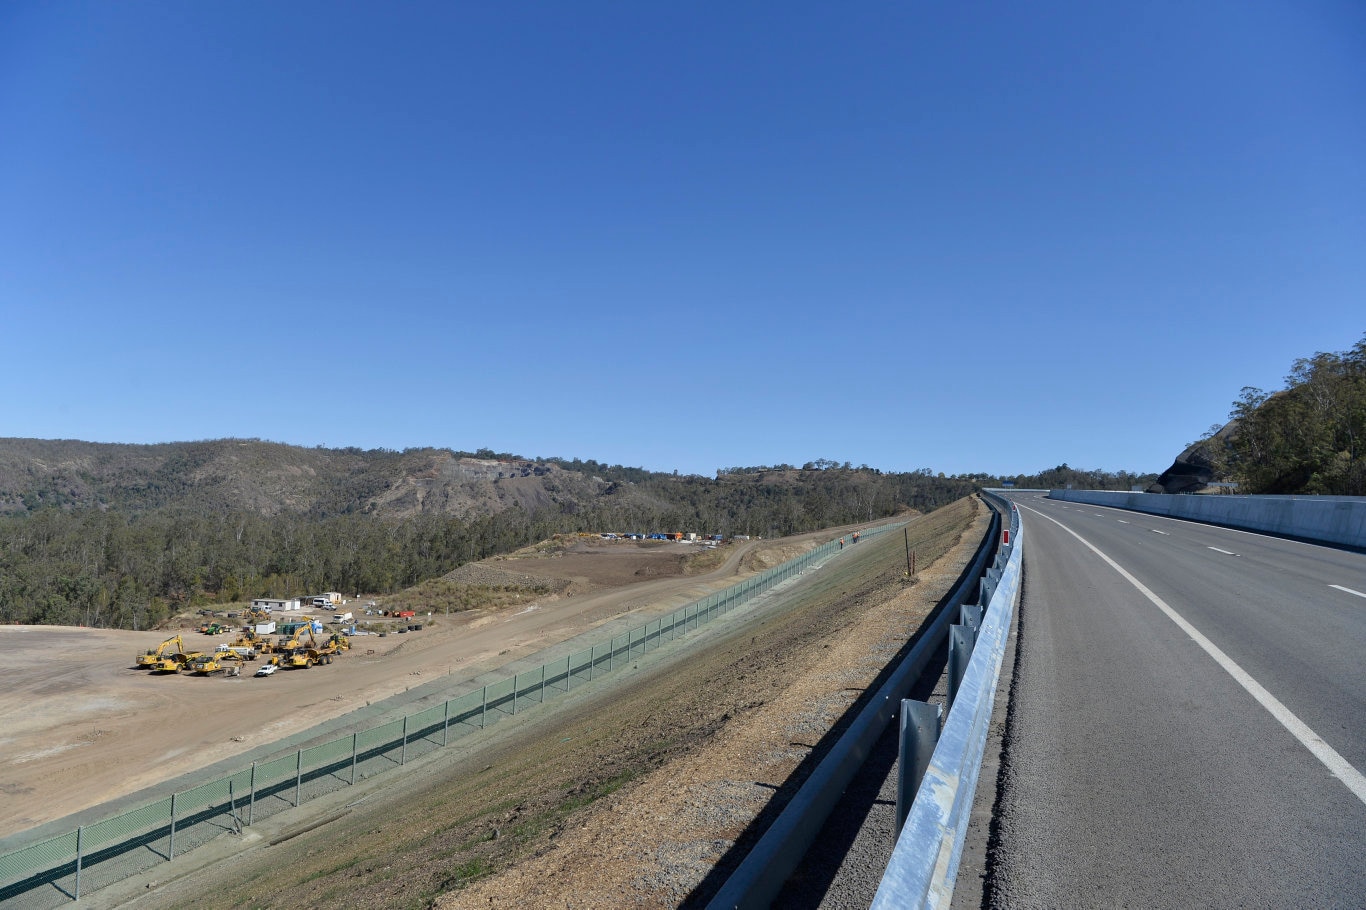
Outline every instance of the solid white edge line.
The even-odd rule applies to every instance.
[[[1293,736],[1303,745],[1336,777],[1343,782],[1362,803],[1366,805],[1366,777],[1213,643],[1158,596],[1106,554],[1068,527],[1035,509],[1030,509],[1055,524],[1074,537],[1109,565],[1181,628]]]
[[[1339,585],[1334,584],[1330,584],[1329,587],[1360,597],[1366,598],[1366,593],[1361,592],[1356,590]]]

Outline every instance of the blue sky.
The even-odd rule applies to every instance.
[[[1244,384],[1278,389],[1294,358],[1351,347],[1366,331],[1366,11],[1358,2],[1032,3],[278,3],[275,2],[3,3],[0,15],[0,436],[151,442],[242,436],[321,446],[489,448],[707,474],[723,466],[833,459],[895,470],[1029,472],[1056,465],[1157,471],[1226,412]]]

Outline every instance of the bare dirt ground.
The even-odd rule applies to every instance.
[[[974,500],[965,500],[914,521],[907,530],[922,571],[915,581],[906,577],[901,533],[862,542],[770,601],[703,627],[683,646],[653,652],[619,673],[438,750],[400,771],[380,776],[271,819],[92,896],[91,907],[280,907],[321,906],[379,908],[554,907],[702,907],[831,744],[872,681],[908,642],[950,587],[986,531],[986,509]]]
[[[531,604],[500,611],[475,610],[426,618],[421,633],[355,638],[353,649],[329,666],[251,678],[257,663],[247,663],[239,678],[152,675],[133,667],[134,657],[180,630],[188,648],[211,650],[234,635],[202,636],[190,626],[141,633],[48,626],[0,626],[0,718],[0,836],[6,837],[296,733],[440,675],[472,678],[635,610],[644,618],[668,611],[755,572],[754,564],[805,550],[838,530],[773,541],[745,541],[700,554],[701,546],[685,543],[588,540],[479,564],[497,572],[570,581],[580,595],[551,594]]]

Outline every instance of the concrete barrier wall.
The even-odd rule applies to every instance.
[[[1077,490],[1051,490],[1049,498],[1125,509],[1325,543],[1366,548],[1366,497],[1191,495],[1176,495]]]

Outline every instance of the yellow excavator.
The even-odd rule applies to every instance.
[[[314,635],[311,620],[304,620],[297,625],[290,636],[281,638],[276,650],[281,655],[280,666],[289,669],[307,669],[318,663],[330,663],[330,655],[336,649],[320,647]],[[307,634],[307,644],[301,638]]]
[[[248,647],[253,649],[259,654],[267,654],[275,652],[275,645],[267,638],[248,628],[243,630],[237,638],[230,645],[234,647]]]
[[[275,648],[278,653],[290,654],[305,647],[300,636],[307,634],[307,647],[317,648],[317,643],[313,632],[311,619],[298,622],[290,634],[281,636]]]
[[[189,666],[194,662],[206,656],[203,652],[196,651],[186,652],[178,647],[175,652],[161,655],[150,667],[151,673],[176,673]]]
[[[177,634],[161,643],[157,648],[148,650],[136,656],[136,667],[143,669],[151,669],[161,662],[163,654],[170,645],[174,644],[178,651],[183,651],[183,642],[181,636]]]

